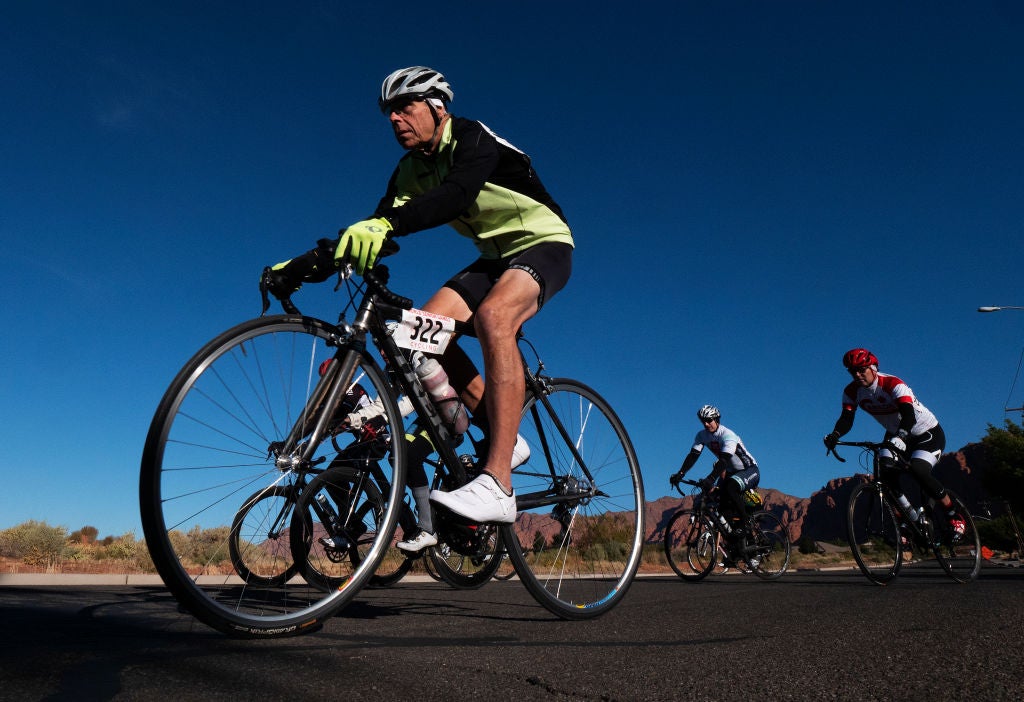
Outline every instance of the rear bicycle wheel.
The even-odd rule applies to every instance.
[[[847,512],[847,535],[853,555],[862,573],[873,583],[885,585],[896,577],[902,565],[903,553],[902,538],[895,510],[880,486],[873,482],[863,482],[854,487],[849,500]]]
[[[966,583],[975,579],[980,571],[981,559],[981,541],[973,518],[960,498],[953,493],[948,492],[954,507],[964,520],[964,533],[960,534],[955,531],[941,512],[934,517],[935,536],[937,543],[933,545],[933,550],[940,565],[951,578],[960,583]]]
[[[232,523],[229,544],[229,552],[236,572],[244,581],[273,588],[286,583],[297,571],[292,557],[287,534],[294,508],[297,489],[293,486],[279,485],[257,491],[243,502]]]
[[[711,573],[719,562],[718,551],[718,532],[706,517],[692,509],[683,509],[672,516],[665,530],[664,549],[668,562],[677,575],[686,581],[695,582],[701,580]]]
[[[751,570],[759,577],[766,580],[778,579],[787,571],[790,560],[791,546],[788,531],[777,517],[768,511],[760,510],[752,514],[749,521],[750,531],[744,551],[744,559]]]
[[[502,538],[509,543],[520,543],[524,548],[508,550],[517,574],[537,602],[564,619],[591,619],[613,608],[626,593],[640,563],[644,534],[644,493],[639,464],[626,430],[607,402],[587,386],[569,379],[550,379],[544,397],[528,396],[518,432],[527,440],[531,453],[527,462],[513,470],[512,481],[519,511],[515,524],[503,526]],[[589,473],[584,470],[576,456],[581,457]]]
[[[325,389],[318,373],[322,363],[338,355],[336,328],[317,319],[281,315],[250,320],[216,337],[191,358],[173,380],[156,411],[147,436],[141,464],[139,492],[141,516],[147,546],[159,574],[175,598],[196,617],[215,629],[239,637],[273,637],[295,634],[314,629],[350,600],[369,577],[383,546],[374,551],[369,570],[344,591],[326,592],[300,578],[269,582],[264,574],[236,573],[231,551],[234,518],[253,492],[286,485],[293,474],[330,457],[334,450],[327,440],[309,454],[309,464],[302,466],[299,447],[289,456],[277,455],[294,426],[310,426],[318,407],[309,400]],[[385,412],[381,433],[392,460],[387,467],[390,477],[389,505],[401,504],[399,486],[404,486],[404,426],[387,381],[369,355],[348,351],[346,358],[354,359],[350,378],[338,381],[348,385],[360,384],[371,397],[381,397]],[[384,524],[392,530],[398,514],[389,508]]]

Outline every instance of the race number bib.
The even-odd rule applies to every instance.
[[[444,352],[454,332],[455,319],[415,309],[403,310],[401,322],[393,333],[393,337],[399,347],[439,355]]]

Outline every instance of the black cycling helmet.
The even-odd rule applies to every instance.
[[[440,72],[425,66],[413,66],[395,71],[385,78],[382,84],[378,104],[382,112],[387,113],[389,107],[392,102],[404,98],[424,99],[433,98],[441,100],[446,106],[453,98],[453,90]]]

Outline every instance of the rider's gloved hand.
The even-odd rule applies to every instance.
[[[337,246],[336,240],[320,239],[316,247],[292,259],[275,264],[264,271],[262,280],[268,290],[278,298],[287,297],[298,290],[304,282],[322,282],[335,272],[334,252]]]
[[[289,296],[301,287],[301,280],[296,279],[288,267],[292,259],[265,269],[262,276],[262,284],[266,286],[266,289],[279,299]]]
[[[384,218],[375,218],[358,222],[345,229],[341,234],[335,253],[335,259],[342,263],[351,262],[354,266],[357,274],[361,275],[372,267],[389,233],[393,228],[390,222]]]
[[[900,430],[896,435],[888,439],[887,443],[900,454],[905,453],[907,446],[905,440],[907,434],[905,430]]]
[[[684,476],[678,472],[671,475],[669,479],[670,485],[673,487],[677,487]]]
[[[823,442],[826,447],[829,451],[833,450],[835,448],[840,437],[840,433],[834,431],[824,437]]]

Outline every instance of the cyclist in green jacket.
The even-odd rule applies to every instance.
[[[422,65],[396,70],[383,81],[378,103],[400,145],[408,152],[398,164],[373,215],[342,230],[331,261],[324,261],[324,269],[350,261],[360,275],[372,266],[385,240],[446,224],[474,242],[479,257],[448,280],[422,307],[427,311],[475,324],[483,356],[484,378],[459,345],[452,343],[440,359],[449,379],[489,441],[481,474],[467,485],[450,492],[432,491],[430,501],[478,523],[512,523],[517,513],[511,482],[512,464],[525,460],[516,444],[525,385],[516,339],[517,330],[566,284],[571,273],[573,238],[564,214],[539,179],[528,156],[477,121],[454,116],[448,110],[454,91],[441,73]],[[306,280],[328,277],[317,271]]]

